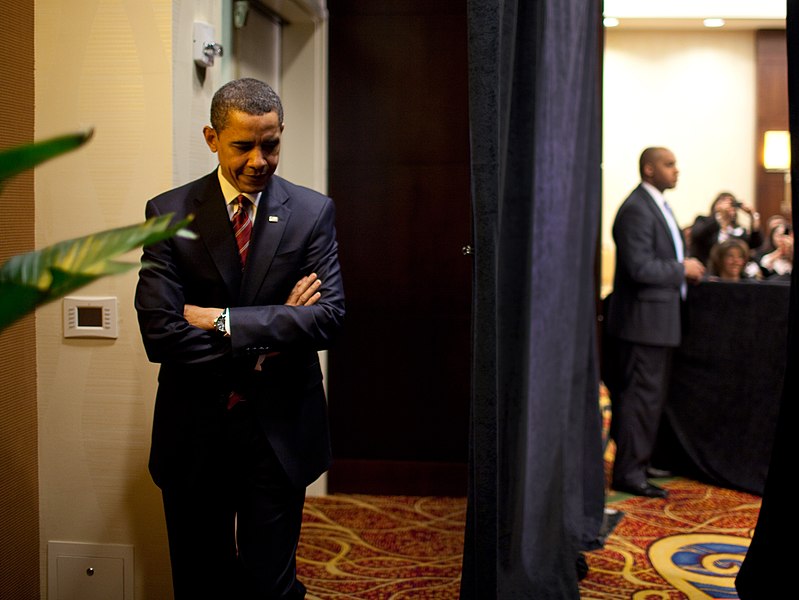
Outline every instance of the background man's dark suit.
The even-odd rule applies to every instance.
[[[681,337],[680,287],[684,279],[682,263],[678,262],[671,233],[661,211],[645,188],[639,185],[619,208],[612,232],[617,246],[617,258],[613,292],[608,303],[607,332],[612,337],[615,353],[614,362],[618,381],[607,381],[612,400],[611,434],[616,444],[613,478],[614,488],[641,486],[646,483],[646,472],[654,443],[664,402],[671,348],[679,345]],[[644,370],[638,365],[642,362],[648,366]]]
[[[325,398],[317,350],[326,348],[343,321],[344,301],[334,228],[334,210],[331,199],[272,175],[263,191],[257,211],[247,263],[242,274],[238,251],[216,171],[204,177],[154,198],[147,204],[146,217],[173,212],[176,219],[195,214],[191,227],[199,236],[198,240],[175,238],[146,248],[142,259],[154,266],[141,272],[135,300],[145,347],[151,361],[161,363],[154,419],[150,467],[155,482],[164,490],[168,525],[170,506],[168,492],[175,490],[174,512],[215,510],[224,497],[238,463],[253,456],[268,456],[260,467],[272,473],[267,479],[283,478],[286,489],[296,489],[301,511],[304,488],[326,470],[331,460]],[[230,307],[231,338],[190,325],[183,316],[186,303],[207,307]],[[319,274],[321,298],[314,306],[283,306],[296,282],[310,273]],[[208,587],[208,569],[225,570],[209,558],[208,564],[176,565],[173,555],[173,579],[177,570],[191,570],[201,597],[237,597],[231,588],[221,593]],[[209,518],[198,513],[196,542],[209,551],[215,542]],[[225,406],[230,391],[240,391],[247,400],[229,412]],[[249,415],[231,427],[229,419],[243,410]],[[230,456],[230,442],[238,446],[240,456]],[[266,355],[259,370],[255,368],[260,355]],[[249,427],[252,420],[260,429]]]
[[[611,434],[616,444],[613,478],[614,489],[646,496],[665,497],[666,492],[647,481],[647,472],[666,395],[672,349],[681,342],[681,288],[686,278],[699,276],[704,269],[696,259],[679,257],[672,232],[654,197],[642,182],[619,207],[613,228],[613,235],[617,250],[613,292],[608,299],[603,362],[603,376],[611,394],[612,406]],[[648,148],[641,156],[640,166],[642,181],[652,186],[656,193],[675,186],[677,178],[676,159],[666,148]],[[681,232],[677,231],[681,251],[684,247]]]
[[[608,309],[608,332],[618,338],[632,342],[657,346],[677,347],[681,341],[680,287],[684,280],[684,270],[677,257],[671,233],[664,217],[654,200],[643,186],[639,184],[618,210],[612,233],[617,247],[617,256],[613,293]]]

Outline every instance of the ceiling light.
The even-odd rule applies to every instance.
[[[725,26],[725,20],[720,18],[708,18],[703,21],[705,27],[712,28],[717,28]]]
[[[603,21],[604,26],[609,28],[611,27],[615,27],[619,25],[619,19],[618,19],[614,17],[605,17]]]

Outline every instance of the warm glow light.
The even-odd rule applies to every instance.
[[[772,130],[765,132],[764,139],[764,147],[763,164],[766,170],[771,171],[779,171],[786,172],[790,170],[791,164],[790,135],[789,131],[778,131]]]
[[[606,17],[603,21],[604,26],[609,28],[611,27],[615,27],[619,25],[619,19],[618,19],[614,17]]]
[[[725,20],[720,18],[708,18],[703,21],[705,27],[712,28],[717,28],[725,26]]]

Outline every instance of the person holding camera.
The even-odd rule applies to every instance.
[[[721,192],[711,204],[710,215],[697,217],[691,229],[691,255],[707,266],[711,250],[715,244],[734,238],[743,240],[750,248],[759,246],[761,242],[760,225],[760,215],[747,205],[739,200],[730,192]],[[738,222],[738,216],[739,210],[747,214],[749,218],[749,225],[748,229]]]
[[[786,222],[776,224],[769,234],[769,245],[774,248],[772,251],[764,254],[758,260],[762,274],[765,279],[777,280],[790,280],[793,262],[793,255],[794,237],[791,226]]]

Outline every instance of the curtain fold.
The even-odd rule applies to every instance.
[[[793,367],[799,360],[799,295],[797,291],[799,271],[793,270],[791,276],[791,286],[788,323],[786,368],[779,415],[769,469],[764,488],[761,509],[750,547],[736,579],[736,586],[740,600],[757,600],[782,597],[785,593],[784,573],[791,573],[796,561],[785,550],[793,540],[795,511],[793,488],[795,469],[796,436],[795,432],[797,395],[799,391],[799,374]],[[787,0],[786,23],[786,43],[788,70],[789,126],[791,134],[791,153],[793,157],[799,156],[799,0]],[[799,209],[796,190],[799,177],[796,158],[792,160],[791,174],[793,183],[792,194],[792,214],[795,218]],[[792,217],[795,232],[798,220]]]
[[[576,562],[580,550],[591,548],[602,526],[604,487],[595,331],[595,257],[600,216],[601,84],[600,4],[577,0],[469,0],[469,88],[474,238],[473,374],[470,441],[470,478],[461,598],[485,600],[489,598],[579,598]]]

